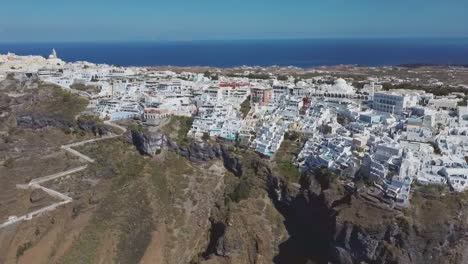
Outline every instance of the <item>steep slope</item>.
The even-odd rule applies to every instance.
[[[275,262],[280,263],[305,263],[310,260],[319,263],[331,262],[336,263],[463,263],[467,260],[468,197],[466,193],[439,196],[425,197],[418,191],[414,194],[411,207],[402,211],[391,209],[384,203],[372,196],[365,187],[360,192],[352,193],[343,188],[336,179],[329,175],[325,179],[319,171],[303,177],[303,189],[298,193],[291,195],[285,189],[285,194],[290,197],[285,201],[279,201],[278,207],[286,219],[286,225],[291,236],[289,240],[280,245],[280,254],[276,257]]]

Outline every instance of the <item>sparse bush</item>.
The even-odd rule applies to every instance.
[[[30,241],[20,246],[17,250],[16,257],[19,258],[23,255],[25,251],[32,247],[32,242]]]
[[[279,75],[277,78],[277,80],[283,81],[287,81],[288,80],[288,76],[284,75]]]
[[[267,74],[263,73],[250,73],[247,77],[247,78],[252,79],[259,79],[266,80],[271,79],[271,76]]]
[[[15,160],[12,158],[8,158],[8,159],[4,161],[3,166],[10,169],[14,167]]]
[[[435,196],[439,196],[446,192],[447,192],[447,187],[446,185],[434,184],[428,184],[424,185],[420,185],[417,190],[422,194],[424,195]]]
[[[467,94],[468,92],[465,88],[461,86],[457,87],[443,86],[431,86],[417,85],[410,83],[395,84],[387,83],[383,83],[383,90],[401,89],[414,90],[424,90],[425,92],[434,94],[436,96],[446,96],[453,92]]]
[[[133,123],[129,125],[129,129],[133,131],[143,132],[144,131],[144,127],[141,124],[137,123]]]
[[[210,138],[209,133],[203,133],[202,138],[203,141],[208,141]]]
[[[233,192],[229,194],[229,198],[233,201],[236,202],[240,202],[240,201],[245,199],[248,198],[251,191],[251,184],[248,183],[247,180],[241,180],[235,188]]]

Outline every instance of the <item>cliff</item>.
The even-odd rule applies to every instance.
[[[140,153],[147,155],[154,155],[163,150],[171,150],[189,160],[189,161],[196,162],[210,161],[216,159],[222,159],[225,167],[236,176],[240,176],[242,173],[242,165],[239,158],[232,155],[228,149],[221,144],[201,142],[192,142],[183,145],[179,144],[168,136],[162,133],[151,133],[140,131],[131,130],[127,133],[126,138],[127,142],[133,144]]]
[[[423,197],[417,193],[413,197],[411,207],[402,211],[388,208],[385,204],[375,199],[368,193],[366,187],[359,192],[351,193],[345,189],[336,181],[319,177],[318,173],[312,173],[303,178],[302,190],[296,194],[290,195],[286,192],[289,197],[289,202],[278,201],[278,207],[286,219],[285,223],[291,236],[289,240],[280,246],[280,253],[275,260],[279,263],[287,263],[292,260],[296,263],[305,263],[308,259],[320,263],[330,262],[335,263],[465,263],[468,258],[466,231],[468,227],[468,196],[464,194],[453,194],[443,197]]]
[[[225,182],[225,197],[234,201],[228,204],[220,201],[210,217],[210,239],[206,250],[198,261],[209,263],[308,263],[405,263],[463,263],[467,260],[468,198],[466,194],[451,194],[447,196],[423,197],[417,190],[412,200],[412,206],[404,210],[391,209],[387,204],[374,197],[370,187],[365,187],[356,192],[349,191],[333,174],[316,171],[301,175],[300,185],[287,183],[280,171],[275,171],[270,161],[260,159],[254,154],[237,150],[230,151],[225,147],[216,143],[191,143],[180,146],[164,134],[152,134],[132,131],[130,139],[139,151],[148,154],[155,153],[157,149],[174,151],[194,163],[205,162],[218,159],[223,161],[225,167],[236,175],[235,184]],[[249,188],[245,195],[239,188],[244,181]]]

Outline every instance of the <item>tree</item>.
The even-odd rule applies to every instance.
[[[242,179],[239,183],[235,188],[233,192],[229,194],[229,197],[232,201],[237,202],[238,202],[244,199],[248,198],[251,190],[251,185],[246,179]]]
[[[277,77],[277,80],[283,81],[287,81],[288,80],[288,76],[284,75],[281,75]]]
[[[240,111],[242,114],[243,118],[245,118],[247,116],[251,109],[250,100],[250,95],[243,101],[245,102],[242,102],[240,106],[241,106]]]
[[[328,125],[322,125],[321,129],[322,133],[327,135],[328,134],[332,133],[332,127]]]
[[[203,133],[202,138],[203,141],[207,141],[211,138],[210,137],[209,133]]]
[[[337,117],[337,121],[340,125],[344,126],[348,124],[349,122],[349,121],[344,115],[340,114],[338,114]]]
[[[441,151],[437,143],[431,142],[428,143],[433,147],[434,151],[434,153],[440,155],[441,153]]]
[[[466,96],[463,98],[464,99],[458,102],[457,103],[458,106],[466,106],[468,105],[467,100],[468,97]]]

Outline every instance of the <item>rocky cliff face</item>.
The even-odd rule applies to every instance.
[[[232,206],[228,212],[222,208],[210,218],[211,226],[209,243],[200,261],[208,263],[374,263],[464,263],[468,258],[467,242],[468,218],[468,198],[464,195],[452,195],[445,197],[422,197],[416,193],[413,198],[411,208],[401,211],[390,208],[368,193],[368,188],[363,188],[363,192],[351,193],[332,177],[310,173],[301,177],[300,185],[288,185],[276,171],[272,171],[268,161],[235,156],[219,144],[193,143],[182,146],[178,145],[167,137],[159,134],[150,136],[142,132],[132,132],[132,141],[139,150],[148,154],[154,153],[154,149],[169,149],[194,162],[222,159],[226,167],[242,180],[248,174],[255,175],[254,180],[248,182],[255,193],[264,193],[263,197],[251,193],[249,197]]]
[[[76,125],[79,130],[86,132],[91,133],[97,136],[101,136],[107,134],[111,132],[111,128],[100,122],[95,121],[97,120],[90,119],[78,118]]]
[[[134,145],[140,153],[148,155],[154,155],[163,149],[167,149],[173,151],[191,161],[196,162],[208,161],[216,159],[222,159],[225,167],[231,172],[237,176],[242,175],[242,165],[239,158],[232,156],[228,150],[223,145],[206,143],[193,142],[181,146],[164,134],[160,133],[153,133],[131,130],[126,136],[128,142]]]
[[[207,239],[204,249],[192,255],[192,263],[271,263],[276,254],[279,244],[287,237],[287,233],[282,223],[283,218],[269,198],[267,183],[272,176],[268,163],[253,155],[254,159],[247,158],[231,151],[225,146],[215,143],[200,143],[194,142],[182,145],[178,144],[168,136],[157,133],[153,133],[138,131],[131,131],[126,136],[127,142],[131,142],[142,153],[149,155],[162,151],[174,152],[188,160],[197,166],[221,161],[225,170],[229,171],[216,186],[224,190],[223,195],[216,200],[214,204],[204,204],[199,206],[211,208],[208,221],[210,227],[206,230]],[[244,195],[239,202],[226,202],[231,193],[239,186],[239,182],[248,181],[251,189],[248,195]],[[175,241],[175,244],[182,244],[185,242]]]
[[[303,188],[299,193],[291,195],[285,194],[290,198],[277,202],[278,208],[286,219],[285,223],[290,235],[289,239],[280,246],[280,252],[275,261],[279,263],[286,263],[294,259],[292,263],[304,263],[310,260],[319,263],[331,262],[336,263],[465,263],[468,256],[467,244],[468,210],[468,200],[466,195],[453,194],[449,197],[429,198],[416,195],[413,199],[413,206],[407,210],[401,211],[390,209],[383,204],[374,200],[366,193],[350,193],[335,183],[323,184],[311,174],[303,183]]]
[[[130,130],[126,135],[126,139],[129,143],[134,145],[139,152],[146,155],[155,155],[159,151],[160,151],[167,146],[167,137],[163,134],[159,134],[161,133],[155,134],[145,133],[141,131]]]
[[[101,136],[108,133],[112,130],[107,126],[94,120],[79,119],[75,121],[72,121],[59,115],[54,115],[43,113],[30,113],[26,114],[22,114],[16,117],[16,126],[20,128],[31,129],[35,130],[48,128],[51,127],[60,129],[66,131],[80,131],[86,133],[91,133],[97,136]]]

